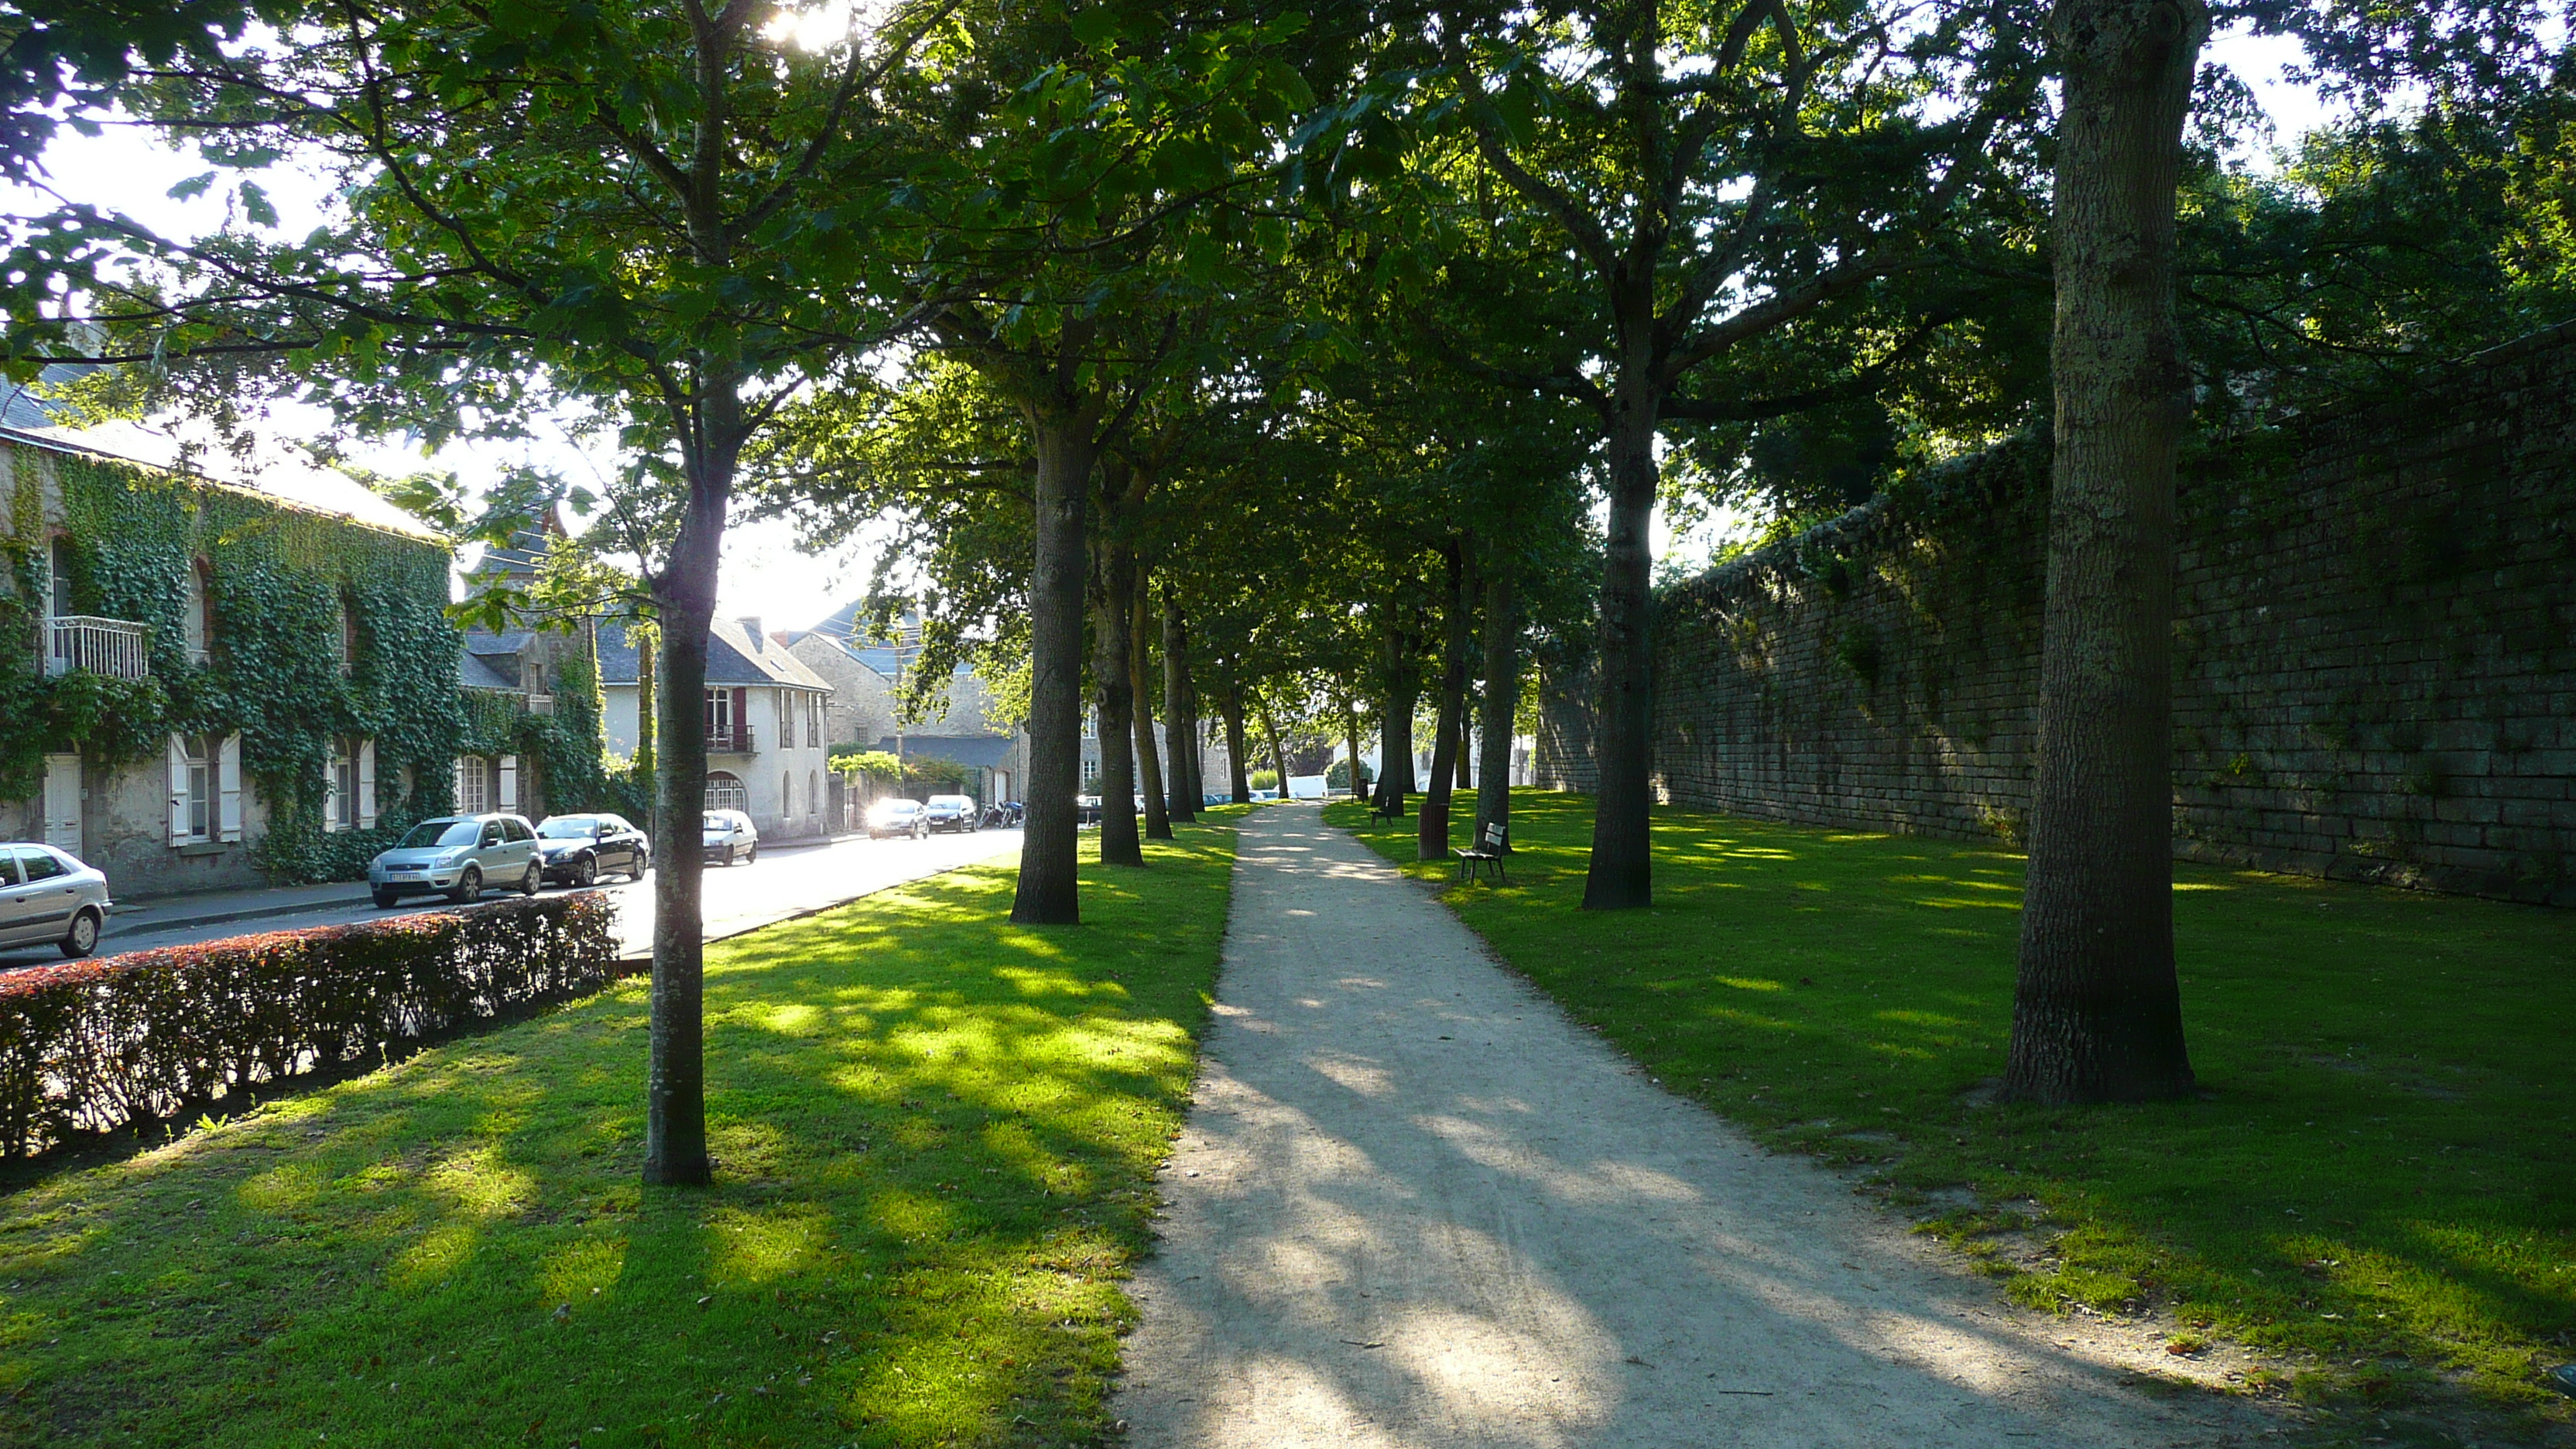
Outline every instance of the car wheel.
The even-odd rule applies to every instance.
[[[380,909],[391,909],[399,903],[400,897],[392,892],[378,890],[371,892],[371,897],[375,906]]]
[[[584,856],[574,866],[571,883],[576,888],[589,888],[596,884],[598,873],[595,857]]]
[[[759,845],[755,842],[748,850],[745,856],[745,864],[756,864]]]
[[[448,893],[451,900],[460,903],[470,902],[479,898],[483,888],[481,872],[478,867],[469,865],[465,868],[456,885]]]
[[[100,920],[95,912],[83,910],[75,914],[66,935],[59,944],[62,955],[72,959],[86,958],[96,951],[100,933]]]
[[[520,887],[520,893],[524,896],[535,896],[542,887],[542,866],[532,859]]]
[[[629,874],[631,880],[641,882],[650,868],[649,854],[642,850],[638,850],[632,853]]]

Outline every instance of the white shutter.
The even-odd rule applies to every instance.
[[[356,764],[356,787],[358,794],[356,814],[357,825],[362,830],[374,828],[377,822],[377,804],[375,770],[375,751],[372,739],[362,739],[358,744]]]
[[[466,807],[465,772],[470,761],[479,767],[479,760],[469,756],[458,756],[452,765],[452,797],[456,809],[463,811]]]
[[[189,842],[189,761],[183,739],[175,734],[170,736],[167,745],[167,762],[169,793],[169,843],[176,848]]]
[[[243,821],[241,775],[241,737],[237,734],[224,736],[219,751],[220,825],[219,838],[225,842],[239,842],[243,837]]]
[[[518,808],[518,761],[516,755],[503,755],[498,760],[498,801],[493,808],[502,812],[515,812]]]
[[[325,788],[322,821],[325,832],[330,834],[340,830],[339,764],[343,757],[339,755],[335,743],[334,752],[326,759],[323,773]]]

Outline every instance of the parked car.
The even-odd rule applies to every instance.
[[[966,833],[981,829],[981,815],[974,801],[964,794],[931,795],[922,810],[924,833]]]
[[[393,907],[405,895],[443,894],[460,903],[477,899],[490,883],[533,896],[542,879],[534,829],[523,816],[493,813],[432,818],[416,824],[394,847],[377,855],[367,867],[372,899],[379,908]]]
[[[67,853],[48,845],[16,842],[0,845],[0,948],[53,942],[66,957],[77,959],[93,955],[111,903],[105,874]]]
[[[622,817],[603,813],[552,816],[537,827],[539,855],[544,879],[582,887],[592,886],[602,872],[617,871],[637,881],[650,869],[650,844],[643,832]]]
[[[924,803],[907,799],[882,799],[870,805],[866,819],[867,834],[871,840],[899,836],[923,837],[927,834]]]
[[[756,864],[759,841],[757,829],[748,816],[741,811],[722,809],[703,812],[702,828],[704,858],[707,863],[730,866],[738,860]]]
[[[1095,795],[1077,795],[1075,800],[1078,825],[1095,826],[1101,822],[1101,796]]]

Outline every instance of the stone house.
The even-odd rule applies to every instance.
[[[810,837],[833,832],[824,723],[831,686],[764,631],[758,618],[718,619],[711,624],[704,707],[709,740],[709,769],[705,807],[739,809],[750,815],[764,839]],[[610,750],[630,756],[637,746],[642,695],[635,649],[621,624],[601,624],[598,634],[600,684],[605,700],[604,733]]]
[[[22,388],[0,400],[0,691],[0,836],[47,840],[102,868],[120,897],[340,876],[372,850],[376,831],[449,806],[454,752],[468,725],[456,686],[456,632],[445,622],[450,554],[444,540],[352,479],[289,456],[269,457],[231,477],[211,476],[162,437],[132,423],[77,430]]]

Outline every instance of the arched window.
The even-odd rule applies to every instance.
[[[808,815],[818,815],[822,813],[822,790],[819,772],[809,772]]]
[[[727,771],[710,771],[706,778],[704,808],[709,810],[726,809],[740,811],[747,810],[747,789],[739,777]]]

